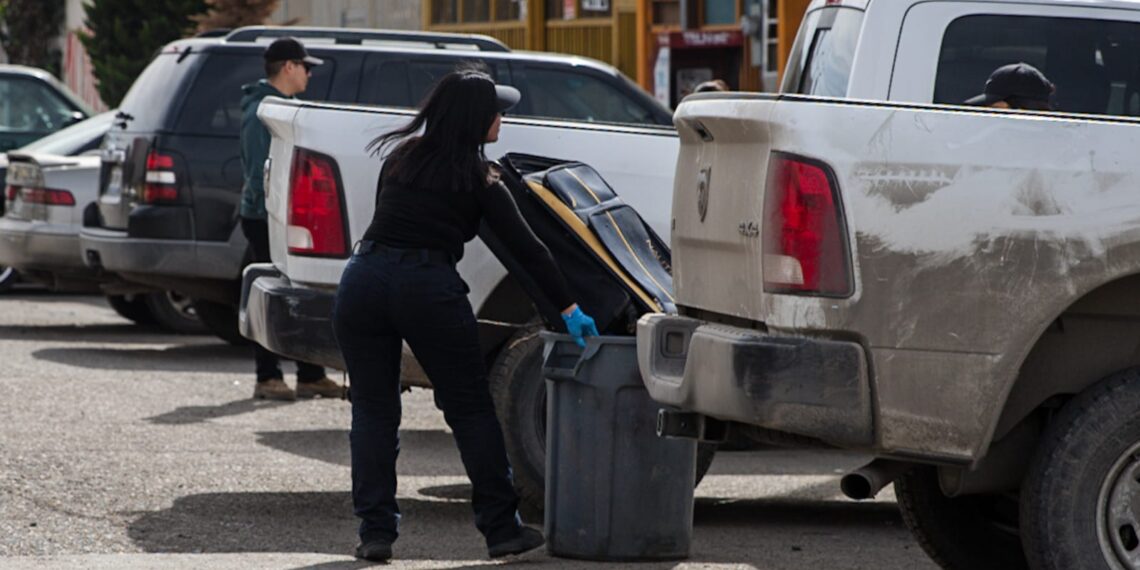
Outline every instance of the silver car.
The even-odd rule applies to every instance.
[[[0,219],[0,269],[11,281],[17,273],[27,280],[41,283],[57,291],[111,291],[118,294],[107,296],[111,306],[121,315],[136,322],[154,324],[175,332],[200,332],[204,330],[193,311],[189,300],[175,294],[145,291],[134,285],[118,289],[112,277],[101,275],[84,264],[77,238],[86,216],[97,215],[97,209],[88,206],[97,198],[100,168],[99,146],[114,119],[114,112],[107,112],[60,131],[6,155],[7,172],[4,193],[4,215]]]

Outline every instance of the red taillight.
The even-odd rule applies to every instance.
[[[144,187],[142,201],[146,203],[168,202],[177,201],[178,197],[178,191],[176,187],[166,185],[149,183]]]
[[[173,156],[163,154],[152,150],[147,157],[147,162],[146,166],[148,171],[168,169],[169,170],[173,169],[174,165]]]
[[[146,167],[145,182],[141,196],[142,202],[150,204],[164,202],[176,202],[179,196],[176,174],[174,170],[174,156],[152,150],[146,157]]]
[[[13,200],[17,195],[26,203],[51,205],[66,206],[75,206],[75,201],[74,197],[69,191],[56,189],[8,186],[7,191],[8,199]]]
[[[781,293],[802,293],[844,297],[853,293],[852,280],[837,193],[827,167],[819,163],[777,153],[771,160],[764,204],[764,254],[763,266],[765,291]]]
[[[287,233],[288,251],[293,254],[334,257],[345,257],[348,250],[340,194],[339,176],[335,161],[330,157],[298,148],[294,153],[291,173]]]
[[[10,201],[15,199],[19,191],[19,186],[7,185],[5,193],[6,199]]]

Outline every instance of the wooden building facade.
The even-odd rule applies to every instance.
[[[557,52],[590,57],[613,65],[671,106],[703,79],[722,79],[735,89],[750,91],[773,91],[809,0],[423,0],[422,15],[424,30],[487,34],[516,49]],[[747,19],[763,27],[751,34]]]

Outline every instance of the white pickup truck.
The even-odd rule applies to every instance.
[[[278,353],[343,370],[343,362],[329,323],[332,299],[353,243],[361,238],[372,218],[381,160],[365,150],[371,138],[408,123],[414,113],[391,108],[266,99],[258,113],[274,137],[265,176],[273,264],[253,265],[245,271],[239,321],[243,334]],[[545,389],[541,375],[541,342],[534,333],[537,314],[528,297],[481,241],[470,242],[457,269],[471,288],[469,298],[478,318],[493,392],[521,494],[531,505],[542,505],[545,433]],[[593,166],[661,236],[668,233],[670,199],[678,140],[674,129],[667,126],[642,126],[546,120],[507,116],[498,143],[486,146],[487,157],[496,158],[510,151],[580,161]],[[430,386],[410,352],[404,351],[404,384],[411,386]],[[706,452],[704,469],[712,457]]]
[[[720,422],[735,422],[789,440],[869,452],[880,459],[844,479],[844,490],[856,499],[868,497],[893,480],[903,517],[932,558],[947,568],[1140,569],[1140,161],[1140,4],[1120,1],[815,0],[794,44],[781,95],[716,94],[691,97],[674,114],[681,141],[674,191],[672,249],[678,316],[648,315],[638,325],[639,360],[652,397],[688,411],[687,431],[664,412],[663,432],[697,435]],[[962,106],[1000,65],[1029,62],[1053,81],[1056,112],[1026,112]]]

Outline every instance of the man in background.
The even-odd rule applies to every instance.
[[[264,54],[266,79],[242,87],[244,96],[241,102],[242,116],[240,139],[241,157],[244,179],[240,211],[242,231],[249,242],[253,263],[271,261],[265,200],[263,169],[268,156],[271,138],[267,129],[257,116],[257,110],[262,100],[268,96],[292,98],[306,89],[312,68],[322,64],[322,60],[310,56],[298,40],[288,37],[278,39],[269,45]],[[322,366],[297,361],[297,390],[293,390],[284,382],[279,356],[255,343],[256,381],[254,399],[293,400],[298,398],[329,397],[343,397],[344,388],[327,377]]]

